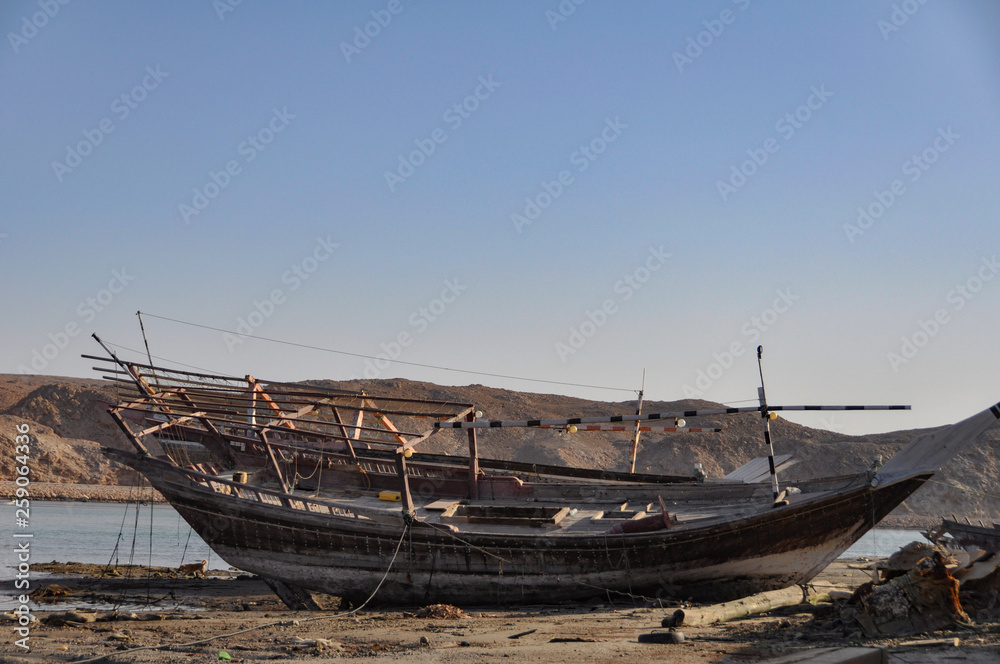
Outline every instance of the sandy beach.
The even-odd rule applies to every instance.
[[[388,661],[455,662],[506,660],[513,662],[547,661],[553,664],[630,660],[638,662],[754,662],[820,647],[866,646],[887,649],[890,662],[934,662],[955,658],[968,662],[994,662],[1000,655],[1000,622],[977,622],[977,626],[897,639],[866,639],[856,626],[842,622],[837,604],[797,605],[736,621],[704,627],[680,627],[684,642],[669,644],[639,643],[639,635],[664,630],[659,623],[679,605],[659,606],[625,597],[596,599],[586,604],[430,611],[431,617],[422,617],[426,607],[380,607],[351,614],[335,610],[317,613],[288,611],[259,579],[239,572],[210,572],[207,578],[184,578],[167,568],[118,568],[114,572],[94,565],[39,565],[32,568],[48,575],[42,584],[74,589],[64,603],[35,603],[37,620],[30,628],[30,652],[15,646],[14,622],[5,622],[1,662],[72,662],[90,658],[107,662],[167,662],[218,661],[222,652],[237,662],[311,662],[342,658],[375,657]],[[814,581],[813,589],[820,593],[831,588],[853,588],[870,579],[864,560],[835,562]],[[76,622],[82,616],[64,615],[68,608],[94,607],[93,601],[102,605],[93,622]],[[909,646],[914,640],[958,637],[961,645]],[[141,609],[148,596],[155,604]],[[124,602],[118,614],[110,608]]]

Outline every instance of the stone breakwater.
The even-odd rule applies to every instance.
[[[151,487],[139,487],[112,485],[99,485],[60,483],[34,483],[30,484],[31,500],[64,501],[93,502],[123,502],[138,501],[162,503],[166,502],[160,493]],[[13,481],[0,481],[0,497],[5,500],[13,498],[16,487]]]

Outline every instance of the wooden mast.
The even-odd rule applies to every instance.
[[[469,498],[474,500],[478,498],[478,477],[479,471],[477,442],[476,431],[473,427],[468,430],[469,456],[469,476],[468,480],[469,488]],[[474,421],[476,418],[475,412],[469,412],[466,417],[466,421]]]
[[[640,427],[639,422],[637,419],[635,429],[634,436],[631,447],[630,462],[630,473],[634,473],[638,446],[640,435]],[[636,416],[641,416],[642,412],[642,406],[644,391],[645,370],[643,370],[642,386],[638,393],[638,402]]]

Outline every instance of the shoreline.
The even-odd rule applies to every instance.
[[[85,502],[122,503],[134,501],[162,503],[167,502],[159,492],[148,486],[139,487],[131,486],[36,482],[31,482],[27,488],[30,500],[61,502]],[[7,501],[13,498],[17,487],[14,481],[0,481],[0,498]]]

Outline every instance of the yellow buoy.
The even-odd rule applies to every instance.
[[[570,425],[568,428],[568,432],[571,433],[575,433],[579,430],[578,429],[575,425]]]
[[[379,499],[384,501],[393,502],[401,502],[401,496],[400,492],[390,491],[383,491],[379,493]]]

